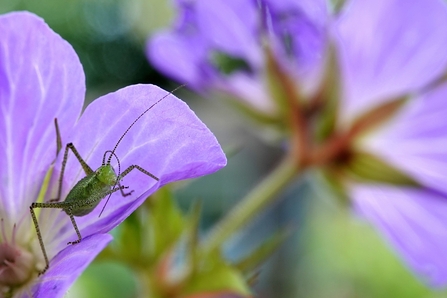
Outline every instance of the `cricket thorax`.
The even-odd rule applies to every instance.
[[[83,216],[90,213],[99,203],[105,196],[105,193],[110,190],[112,186],[101,181],[98,176],[95,173],[88,175],[79,181],[71,190],[68,194],[65,200],[70,209],[70,212],[75,216]]]

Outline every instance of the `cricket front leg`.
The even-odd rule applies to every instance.
[[[133,190],[132,190],[126,193],[125,191],[124,193],[124,189],[129,188],[125,186],[122,186],[120,182],[118,180],[117,185],[118,183],[118,189],[119,187],[122,196],[125,197],[130,195],[135,191]]]
[[[154,175],[141,167],[137,165],[130,165],[126,170],[121,173],[117,179],[119,181],[133,170],[136,169],[150,177],[157,181],[159,181],[159,178]]]

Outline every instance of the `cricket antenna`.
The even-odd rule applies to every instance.
[[[115,151],[120,143],[124,137],[137,121],[150,110],[156,105],[166,98],[167,97],[171,95],[178,90],[186,86],[186,84],[182,84],[174,89],[170,92],[158,100],[154,103],[137,117],[133,122],[126,130],[123,134],[119,139],[115,146],[111,152],[111,154],[108,159],[106,164],[110,164],[112,156],[113,155],[115,154]]]
[[[118,157],[113,151],[109,150],[108,150],[104,153],[103,160],[103,164],[104,166],[104,162],[106,154],[109,153],[111,154],[109,158],[110,161],[111,157],[112,156],[114,156],[116,158],[118,165],[118,173],[117,177],[119,177],[121,173],[120,170],[120,162]],[[102,214],[105,209],[106,205],[107,205],[110,198],[112,194],[113,193],[110,193],[105,204],[104,205],[98,217],[101,217]],[[113,187],[114,188],[115,188],[119,181],[117,178]]]

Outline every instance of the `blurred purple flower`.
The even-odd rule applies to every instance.
[[[185,104],[173,95],[167,97],[150,111],[130,130],[116,151],[123,169],[132,164],[138,164],[160,178],[159,182],[134,172],[125,177],[124,184],[135,191],[132,196],[124,197],[113,195],[102,216],[97,218],[104,201],[89,215],[76,219],[84,240],[78,244],[67,246],[67,242],[76,239],[76,234],[67,216],[59,210],[41,210],[39,221],[50,262],[50,268],[43,276],[37,277],[37,273],[44,265],[43,258],[29,212],[29,205],[37,199],[46,174],[54,162],[54,171],[45,199],[55,198],[57,183],[62,161],[62,154],[54,161],[56,151],[56,136],[53,119],[57,117],[64,143],[72,142],[90,166],[95,169],[101,164],[103,152],[113,148],[118,139],[137,116],[154,102],[168,93],[154,85],[138,85],[128,87],[102,97],[90,104],[79,119],[85,92],[85,78],[79,59],[70,45],[48,27],[41,19],[30,13],[20,12],[0,16],[0,182],[0,296],[29,297],[60,297],[93,259],[112,238],[106,233],[120,223],[152,193],[164,184],[178,180],[196,177],[214,172],[226,164],[226,159],[215,137]],[[85,175],[75,157],[69,156],[63,184],[63,197]]]
[[[356,209],[374,223],[399,251],[407,263],[433,286],[441,286],[447,283],[447,180],[447,95],[447,84],[435,82],[446,73],[447,59],[445,52],[447,45],[447,6],[444,1],[436,0],[405,1],[401,0],[385,1],[363,1],[350,1],[334,26],[335,38],[341,56],[341,60],[344,92],[341,103],[342,122],[346,125],[361,113],[403,95],[414,95],[400,111],[389,122],[359,139],[355,146],[360,150],[369,152],[401,170],[425,187],[425,189],[368,184],[352,184],[350,189]]]
[[[325,1],[272,0],[244,1],[197,0],[179,2],[180,18],[172,30],[157,34],[148,42],[147,53],[152,63],[164,73],[182,82],[186,82],[200,92],[221,91],[243,100],[254,108],[267,113],[274,113],[277,108],[270,97],[267,83],[263,42],[266,36],[278,63],[293,80],[301,93],[308,97],[314,96],[324,75],[323,68],[329,43],[334,44],[338,56],[341,74],[334,74],[339,78],[342,90],[335,110],[334,134],[347,132],[359,117],[400,97],[406,96],[410,98],[385,125],[380,125],[349,140],[346,150],[371,153],[419,183],[420,188],[377,183],[360,183],[352,179],[345,184],[356,209],[377,226],[414,270],[435,287],[447,284],[447,178],[447,116],[447,85],[441,81],[446,72],[447,58],[445,51],[447,47],[447,6],[443,0],[348,0],[339,16],[329,16]],[[230,62],[244,61],[228,73],[219,68],[216,53],[231,58]]]
[[[323,60],[325,40],[325,24],[327,17],[327,11],[323,0],[290,1],[281,1],[231,0],[227,1],[219,0],[197,0],[193,1],[177,1],[180,16],[172,30],[158,33],[151,38],[147,45],[147,54],[152,64],[165,74],[187,84],[199,92],[220,91],[243,101],[251,107],[267,114],[273,114],[276,108],[266,85],[266,69],[264,51],[262,46],[266,32],[270,32],[276,56],[300,81],[305,81],[302,87],[308,91],[315,87],[316,76]],[[261,5],[268,17],[260,17]],[[262,20],[268,18],[268,23]]]

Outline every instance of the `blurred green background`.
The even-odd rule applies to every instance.
[[[230,241],[226,247],[228,258],[234,259],[247,253],[268,236],[284,227],[292,228],[293,234],[260,270],[260,277],[254,287],[255,297],[447,297],[447,293],[431,290],[412,275],[398,257],[368,224],[337,205],[337,201],[315,181],[310,173],[307,177],[285,190],[280,200]],[[175,15],[171,1],[151,0],[0,0],[0,13],[16,10],[28,10],[44,18],[49,25],[73,46],[79,56],[85,70],[87,83],[86,104],[99,96],[131,84],[142,83],[152,83],[170,90],[179,85],[163,76],[151,67],[144,54],[144,44],[151,33],[170,24]],[[181,188],[176,193],[177,203],[187,211],[193,201],[201,200],[204,206],[202,224],[204,231],[224,214],[264,176],[280,159],[281,149],[264,143],[254,132],[254,128],[224,103],[198,97],[187,90],[177,92],[178,97],[183,98],[217,136],[224,149],[239,148],[229,159],[228,166],[216,174],[199,179]],[[66,297],[137,297],[138,283],[131,270],[118,262],[94,262],[84,273],[68,293]]]

